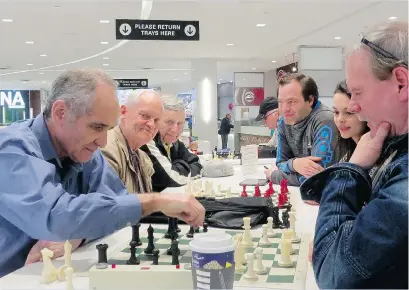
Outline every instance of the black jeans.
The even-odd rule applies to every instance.
[[[221,135],[222,145],[222,149],[227,149],[228,138],[228,134],[223,134]]]

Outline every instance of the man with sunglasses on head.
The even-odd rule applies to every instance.
[[[277,129],[278,133],[277,152],[276,164],[270,168],[265,170],[266,177],[274,183],[278,184],[284,179],[288,180],[288,185],[295,186],[300,186],[306,179],[332,165],[335,161],[335,150],[338,137],[338,131],[334,122],[332,111],[324,105],[318,100],[318,90],[317,85],[311,77],[297,73],[284,76],[278,80],[278,104],[281,116],[279,120]]]
[[[348,110],[357,114],[362,120],[366,120],[371,131],[362,136],[348,163],[339,163],[311,178],[302,185],[301,192],[304,200],[311,200],[320,203],[320,210],[317,219],[312,260],[316,279],[320,288],[369,288],[408,289],[408,74],[408,22],[393,22],[376,28],[362,39],[360,47],[349,56],[347,63],[347,84],[352,96]],[[376,168],[372,181],[368,172],[370,168]]]
[[[154,173],[152,177],[152,184],[153,190],[159,192],[168,187],[178,187],[187,183],[189,173],[191,177],[199,175],[202,169],[198,156],[190,152],[188,148],[179,139],[182,133],[185,122],[185,108],[183,100],[174,96],[164,95],[162,98],[164,108],[164,112],[162,120],[159,125],[159,131],[152,141],[140,148],[148,155],[153,163]]]

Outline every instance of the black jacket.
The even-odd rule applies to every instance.
[[[230,120],[226,117],[224,117],[221,122],[219,132],[220,135],[228,135],[230,132],[231,128],[234,128],[234,125],[232,125]]]
[[[187,183],[187,178],[190,172],[192,177],[201,173],[202,166],[197,155],[190,153],[184,144],[179,140],[174,143],[170,149],[170,159],[168,158],[166,150],[163,145],[159,132],[151,142],[141,147],[140,149],[147,153],[151,160],[152,161],[155,172],[152,177],[152,183],[153,191],[159,192],[168,187],[178,187]]]

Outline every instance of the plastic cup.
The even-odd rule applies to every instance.
[[[212,232],[206,233],[196,234],[193,239],[189,244],[192,254],[192,274],[194,289],[233,289],[235,269],[234,258],[235,243],[231,235],[223,232]]]

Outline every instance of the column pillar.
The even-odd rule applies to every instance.
[[[217,145],[218,138],[217,113],[217,61],[213,59],[198,59],[193,61],[192,62],[192,80],[195,86],[194,92],[196,99],[196,108],[194,118],[193,130],[197,136],[199,140],[204,140],[209,141],[212,149]]]

